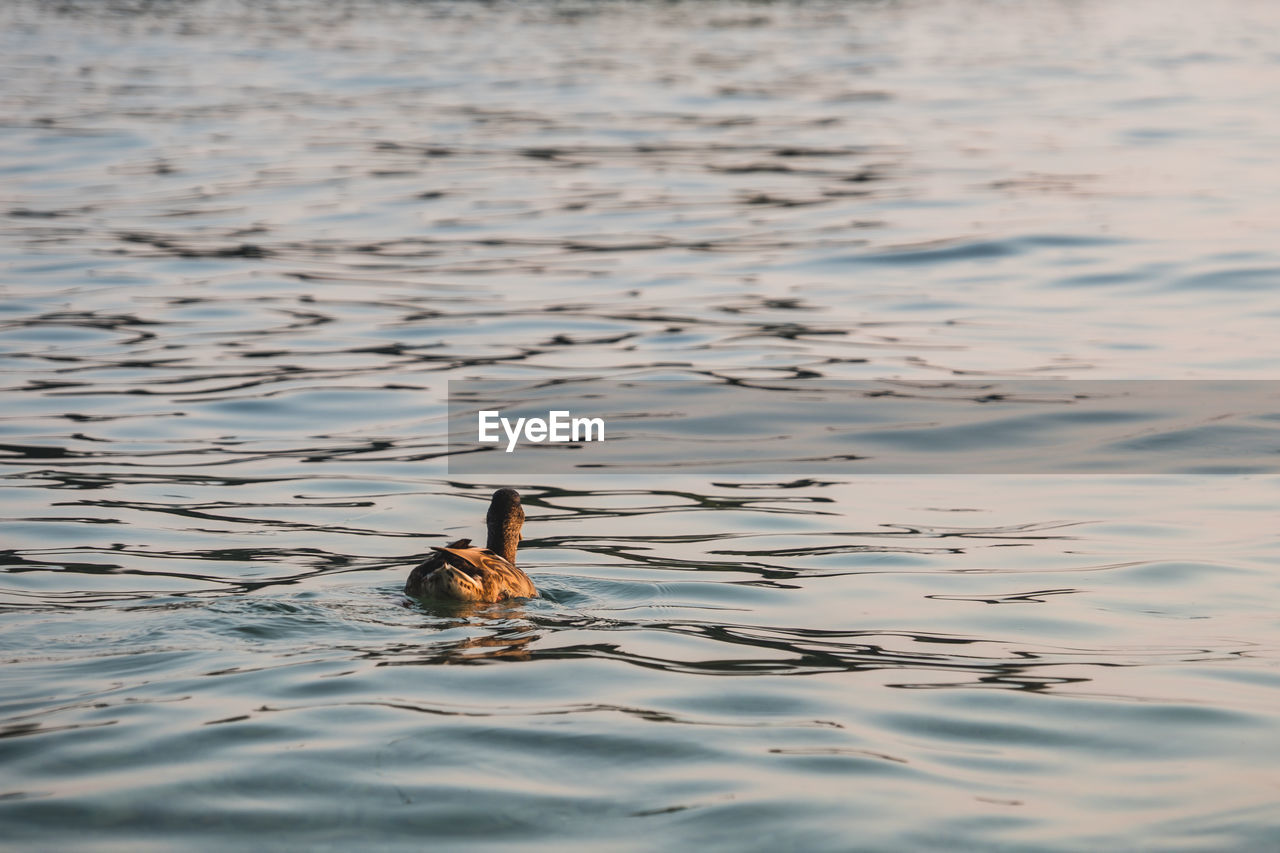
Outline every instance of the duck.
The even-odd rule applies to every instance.
[[[433,547],[434,554],[411,571],[404,589],[405,594],[411,597],[437,600],[490,603],[516,598],[536,597],[538,593],[532,581],[515,563],[517,549],[525,516],[518,491],[504,487],[493,493],[486,519],[488,540],[485,548],[472,547],[470,539],[459,539],[443,547]]]

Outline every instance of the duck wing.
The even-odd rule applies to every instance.
[[[483,585],[487,600],[498,601],[508,598],[525,597],[536,597],[538,593],[533,583],[523,571],[492,550],[476,548],[459,549],[445,548],[439,550],[449,564],[467,573]]]
[[[482,582],[496,599],[507,597],[528,597],[536,595],[536,589],[523,571],[492,550],[479,548],[461,548],[448,547],[435,549],[447,564]]]
[[[433,573],[446,564],[443,553],[445,549],[432,547],[432,550],[436,552],[412,570],[404,588],[405,594],[412,596],[422,596],[426,591],[426,579]],[[447,546],[448,549],[469,549],[471,541],[468,537],[454,541]]]
[[[432,548],[444,563],[474,576],[488,570],[492,570],[492,561],[496,560],[503,564],[509,565],[500,557],[493,552],[485,549],[463,546],[459,547],[460,543],[454,543],[448,546]],[[468,543],[470,540],[461,540]]]
[[[479,584],[483,601],[500,601],[508,598],[537,596],[536,587],[524,572],[493,551],[485,548],[470,547],[470,539],[456,541],[445,547],[433,547],[434,554],[411,572],[405,587],[405,594],[412,596],[421,596],[428,593],[428,578],[446,565],[465,574]]]

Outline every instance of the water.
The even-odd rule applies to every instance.
[[[1265,2],[611,3],[19,3],[0,8],[0,237],[4,368],[0,706],[0,839],[16,849],[381,849],[1046,850],[1260,850],[1280,848],[1280,642],[1274,476],[716,476],[707,474],[451,477],[446,467],[448,379],[677,379],[1275,379],[1279,363],[1274,153],[1280,143],[1280,10]],[[543,595],[479,612],[427,606],[399,595],[410,566],[442,539],[478,534],[490,490],[520,488],[530,516],[521,558]],[[1229,419],[1198,425],[1230,442]]]

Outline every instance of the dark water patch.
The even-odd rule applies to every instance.
[[[1178,289],[1207,289],[1233,291],[1270,290],[1280,283],[1280,266],[1267,268],[1245,268],[1227,269],[1185,277],[1174,282],[1172,286]]]

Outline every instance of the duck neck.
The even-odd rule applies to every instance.
[[[520,495],[513,489],[499,489],[493,495],[493,500],[489,502],[489,514],[485,516],[485,524],[489,529],[489,542],[487,547],[512,565],[516,566],[516,549],[520,544],[520,529],[525,523],[525,508],[520,505]]]
[[[488,533],[487,548],[515,565],[517,548],[521,538],[521,530],[524,519],[524,513],[517,494],[512,490],[501,490],[495,494],[486,519]]]
[[[495,524],[491,522],[488,526],[487,548],[501,556],[513,565],[515,564],[518,544],[520,540],[520,527],[516,525],[502,524]]]

